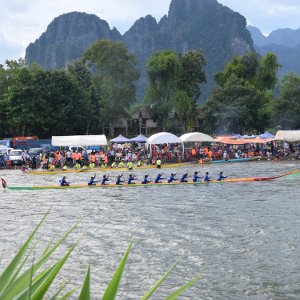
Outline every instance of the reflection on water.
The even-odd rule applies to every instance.
[[[134,239],[134,246],[126,270],[120,291],[120,299],[137,299],[179,256],[184,255],[179,265],[156,295],[155,299],[162,299],[167,289],[174,287],[201,273],[202,279],[185,293],[183,299],[299,299],[300,265],[300,199],[299,176],[292,176],[284,180],[282,179],[272,182],[236,183],[189,186],[142,187],[138,188],[31,191],[0,191],[1,245],[0,243],[1,269],[9,257],[5,253],[13,253],[50,207],[50,213],[41,231],[42,242],[49,237],[61,235],[80,219],[80,224],[77,230],[67,241],[66,248],[79,236],[83,237],[62,273],[66,278],[73,278],[73,284],[79,286],[83,279],[89,261],[92,265],[92,282],[93,298],[99,299],[109,279],[119,262],[131,239]],[[276,163],[262,162],[189,167],[190,174],[197,169],[203,175],[206,170],[215,178],[221,170],[230,177],[270,176],[300,168],[299,162]],[[0,176],[5,177],[10,185],[58,184],[59,175],[47,176],[34,176],[22,174],[18,171],[0,171]],[[68,174],[67,179],[74,183],[87,181],[90,174]],[[180,176],[187,168],[173,170],[169,169],[163,170],[167,176],[174,170]],[[149,170],[150,177],[154,178],[157,170]],[[143,172],[135,172],[141,180]]]

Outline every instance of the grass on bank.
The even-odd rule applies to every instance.
[[[71,248],[66,252],[61,255],[60,259],[49,265],[49,258],[53,259],[52,255],[78,225],[75,225],[68,231],[53,245],[48,244],[42,253],[39,253],[39,258],[34,261],[30,267],[26,267],[32,256],[37,243],[33,243],[33,239],[46,218],[46,214],[17,253],[3,271],[0,276],[0,300],[7,300],[15,299],[22,300],[36,300],[43,299],[60,271],[77,245],[78,241],[72,244]],[[116,298],[126,263],[132,247],[133,242],[131,242],[128,247],[119,265],[115,271],[106,289],[102,298],[104,300],[112,300]],[[61,300],[74,298],[77,290],[75,289],[65,291],[69,282],[66,282],[54,291],[50,291],[54,293],[48,298],[52,300],[57,299]],[[90,265],[89,265],[81,287],[77,297],[80,300],[91,300],[90,281]],[[178,259],[161,278],[157,280],[154,284],[140,299],[145,300],[151,297],[177,265],[179,261]],[[164,299],[171,300],[175,299],[191,286],[199,280],[200,276],[197,277],[180,287]],[[44,266],[47,261],[48,266]]]

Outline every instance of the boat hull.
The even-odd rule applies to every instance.
[[[113,171],[122,172],[137,170],[157,169],[157,166],[153,165],[148,165],[146,166],[136,167],[136,165],[133,169],[129,170],[128,168],[105,168],[103,169],[99,168],[83,170],[76,170],[72,169],[63,171],[64,170],[48,171],[27,171],[23,172],[24,174],[33,175],[50,175],[61,174],[78,173],[82,173],[109,172]],[[170,168],[182,167],[187,166],[191,164],[195,164],[197,162],[187,162],[189,163],[184,163],[166,164],[161,166],[161,169]]]
[[[252,158],[241,158],[237,159],[223,160],[208,161],[204,162],[200,162],[200,164],[212,164],[229,163],[236,163],[247,162],[256,161],[260,159],[260,157],[254,157]]]
[[[142,184],[141,183],[131,184],[130,185],[126,184],[119,185],[113,184],[102,185],[100,184],[93,185],[81,184],[76,184],[68,186],[27,186],[29,187],[23,186],[6,186],[7,189],[12,190],[48,190],[52,189],[59,190],[69,189],[92,188],[129,188],[138,187],[165,186],[169,186],[192,185],[205,185],[213,183],[217,183],[222,184],[227,183],[246,182],[250,182],[271,181],[280,178],[292,175],[298,174],[300,170],[296,170],[276,176],[270,177],[255,177],[237,178],[233,178],[222,180],[224,181],[213,180],[208,183],[204,182],[178,182],[178,181],[170,183],[167,182]]]

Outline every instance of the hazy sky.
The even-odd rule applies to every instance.
[[[158,20],[167,13],[171,0],[0,0],[0,63],[4,63],[5,59],[14,59],[25,56],[25,49],[29,43],[35,41],[46,29],[48,24],[56,17],[64,13],[76,11],[92,13],[107,21],[111,27],[115,27],[122,33],[128,30],[134,22],[134,21],[143,16],[150,14]],[[273,30],[280,28],[291,28],[295,29],[300,27],[300,0],[219,0],[219,2],[244,15],[247,19],[248,23],[261,29],[264,34],[268,34]]]

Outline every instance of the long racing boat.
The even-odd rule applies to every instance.
[[[228,163],[235,163],[257,161],[261,159],[261,157],[252,157],[250,158],[236,158],[225,160],[224,159],[220,160],[199,160],[199,164],[211,164]]]
[[[120,172],[138,170],[156,169],[158,167],[155,165],[145,165],[139,167],[135,166],[134,165],[132,169],[128,169],[127,167],[121,168],[113,168],[109,167],[105,168],[81,169],[78,170],[74,169],[66,169],[68,170],[57,169],[53,171],[47,170],[27,170],[23,171],[24,174],[35,175],[53,175],[58,174],[79,173],[86,173],[93,172],[91,173],[100,172],[107,172],[116,171]],[[163,164],[161,165],[161,169],[170,168],[174,168],[187,166],[191,164],[197,164],[197,160],[192,162],[179,163],[167,164]]]
[[[170,183],[166,182],[156,183],[151,182],[146,184],[139,183],[131,184],[122,184],[118,185],[114,184],[109,184],[103,185],[99,184],[91,185],[87,185],[87,183],[77,184],[73,184],[68,186],[52,185],[28,186],[11,186],[7,185],[6,181],[2,178],[2,185],[4,189],[13,190],[38,190],[61,189],[68,189],[91,188],[130,188],[139,187],[167,186],[192,185],[202,185],[214,183],[225,183],[248,182],[252,182],[271,181],[280,178],[290,176],[295,176],[299,174],[300,170],[296,170],[289,172],[271,177],[256,177],[234,178],[227,178],[221,181],[216,180],[212,180],[208,183],[202,181],[196,182],[180,182],[178,181]]]

